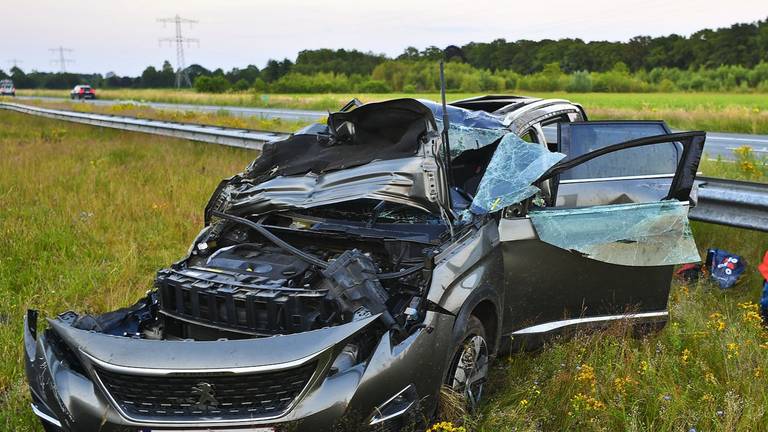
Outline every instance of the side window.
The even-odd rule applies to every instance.
[[[534,143],[538,143],[538,142],[535,131],[532,129],[530,129],[519,137],[525,142]]]
[[[572,112],[560,115],[555,117],[549,118],[541,122],[541,126],[543,134],[546,140],[546,144],[550,151],[558,151],[558,128],[561,123],[567,123],[575,121],[583,120],[579,114],[575,112]]]
[[[591,179],[617,177],[674,175],[680,155],[679,143],[669,142],[612,153],[595,159],[562,173],[561,180]],[[639,138],[671,133],[663,122],[648,121],[608,122],[580,122],[559,124],[559,148],[569,159],[583,155],[607,146]]]

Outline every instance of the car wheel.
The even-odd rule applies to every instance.
[[[459,344],[453,349],[453,356],[448,368],[444,384],[463,396],[469,409],[473,411],[479,406],[483,393],[483,388],[488,376],[490,356],[485,330],[480,320],[474,316],[470,316]]]

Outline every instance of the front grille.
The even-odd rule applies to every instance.
[[[119,373],[97,368],[97,373],[110,395],[128,417],[143,420],[171,420],[190,421],[210,419],[223,419],[232,420],[271,417],[284,413],[307,385],[317,366],[315,361],[305,365],[282,371],[241,374],[195,374],[160,376],[150,376]]]

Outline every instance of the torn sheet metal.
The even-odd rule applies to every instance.
[[[543,241],[564,249],[576,251],[592,259],[614,264],[632,266],[652,266],[673,265],[701,261],[688,221],[688,203],[676,201],[662,201],[651,203],[612,205],[573,209],[555,209],[529,212],[529,216],[539,237]]]
[[[550,152],[544,145],[528,143],[511,133],[507,133],[502,139],[488,166],[479,186],[470,208],[473,213],[478,214],[491,213],[520,202],[536,194],[540,190],[531,184],[554,165],[565,157],[563,153]]]

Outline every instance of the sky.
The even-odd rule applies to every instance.
[[[304,49],[331,48],[355,49],[396,56],[409,46],[417,47],[459,45],[472,41],[487,42],[501,38],[506,40],[580,38],[586,41],[599,40],[624,41],[636,35],[660,36],[673,33],[688,35],[700,29],[725,27],[735,23],[760,20],[768,18],[768,0],[612,0],[564,1],[476,0],[454,1],[412,0],[358,1],[338,0],[207,0],[28,0],[0,8],[0,69],[8,71],[14,58],[23,70],[56,71],[61,67],[51,61],[59,56],[48,49],[62,46],[73,50],[65,56],[75,61],[66,65],[67,71],[104,74],[111,71],[124,75],[139,75],[148,64],[158,67],[167,59],[176,64],[176,47],[159,43],[158,38],[174,36],[176,26],[159,23],[156,18],[179,16],[199,21],[182,27],[184,36],[200,39],[198,43],[185,48],[186,64],[198,63],[210,69],[240,67],[252,64],[263,67],[270,58],[294,60],[298,52]]]

